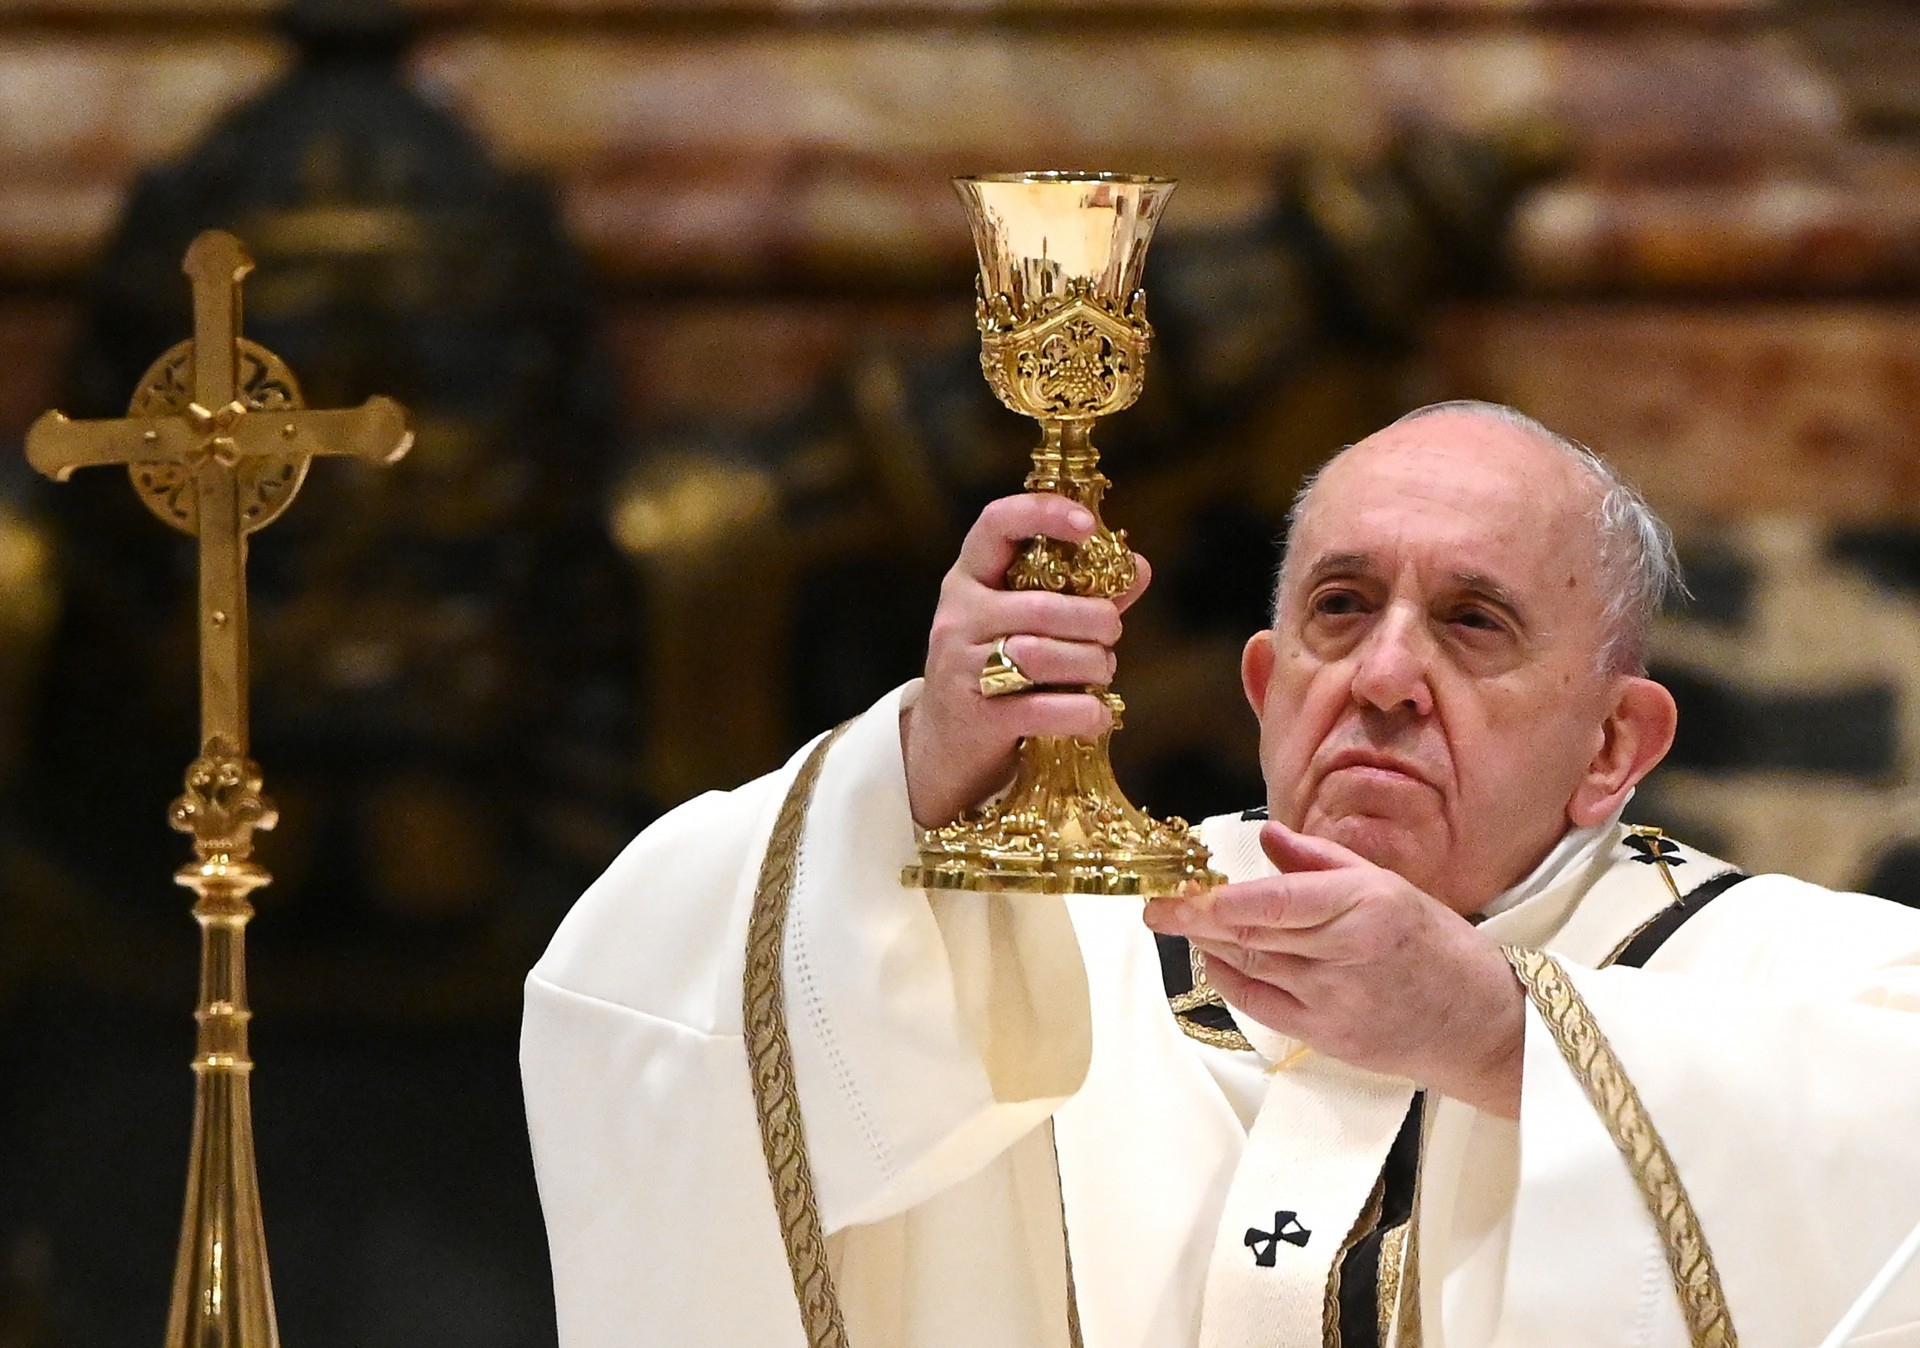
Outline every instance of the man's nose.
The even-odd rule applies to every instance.
[[[1383,711],[1406,710],[1423,717],[1432,711],[1432,694],[1429,679],[1432,657],[1432,639],[1419,615],[1391,606],[1369,632],[1355,653],[1356,662],[1351,688],[1355,702]]]

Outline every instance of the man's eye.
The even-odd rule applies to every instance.
[[[1469,608],[1456,612],[1449,620],[1453,625],[1476,631],[1497,632],[1503,630],[1504,626],[1496,616],[1483,609]]]
[[[1326,590],[1315,595],[1310,606],[1313,613],[1319,616],[1342,616],[1361,612],[1362,605],[1358,594],[1348,590]]]

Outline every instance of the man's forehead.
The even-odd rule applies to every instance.
[[[1419,485],[1438,498],[1452,492],[1468,499],[1523,492],[1545,507],[1573,501],[1590,494],[1593,485],[1569,454],[1520,426],[1479,413],[1455,410],[1395,423],[1343,451],[1322,469],[1321,485],[1360,491],[1375,483]]]
[[[1427,559],[1447,572],[1478,578],[1494,588],[1515,589],[1550,560],[1589,566],[1588,549],[1598,544],[1591,522],[1596,488],[1570,456],[1516,427],[1471,414],[1446,413],[1397,424],[1351,447],[1327,465],[1303,506],[1289,550],[1291,572],[1322,572],[1332,558],[1376,569],[1411,536],[1433,554]]]

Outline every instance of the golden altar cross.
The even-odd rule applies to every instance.
[[[170,812],[170,823],[193,838],[196,859],[175,874],[197,897],[193,912],[202,930],[194,1124],[187,1199],[167,1332],[167,1348],[278,1348],[251,1128],[244,929],[253,912],[248,895],[271,878],[251,857],[253,832],[277,821],[247,747],[246,535],[270,523],[292,502],[315,455],[351,455],[385,463],[403,456],[413,440],[400,404],[378,396],[351,410],[307,410],[292,374],[274,354],[241,336],[241,284],[254,265],[235,236],[213,230],[196,237],[183,262],[193,291],[194,336],[161,356],[143,377],[124,419],[74,421],[53,410],[42,415],[27,432],[29,464],[58,481],[88,466],[126,465],[140,499],[166,523],[198,537],[202,723],[201,749]]]
[[[125,464],[143,501],[167,523],[199,537],[203,742],[224,741],[241,757],[247,750],[245,536],[276,519],[298,492],[312,455],[344,454],[390,463],[405,453],[412,441],[401,406],[379,396],[352,410],[306,410],[292,376],[276,356],[240,336],[241,282],[254,265],[234,235],[210,230],[194,240],[183,265],[193,287],[194,337],[169,351],[146,373],[125,419],[74,421],[53,410],[42,415],[29,430],[25,450],[33,468],[61,482],[81,467]]]

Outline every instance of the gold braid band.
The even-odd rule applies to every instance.
[[[809,1348],[850,1348],[843,1313],[831,1275],[807,1150],[786,1023],[783,969],[784,933],[806,814],[827,753],[851,723],[847,721],[824,737],[804,760],[776,816],[757,882],[748,932],[743,1001],[744,1034],[761,1139],[789,1267]],[[1083,1348],[1063,1198],[1061,1214],[1070,1348]]]
[[[747,942],[743,1003],[744,1033],[761,1139],[791,1275],[809,1348],[849,1348],[843,1315],[829,1269],[796,1088],[791,1048],[786,1028],[783,971],[784,930],[795,877],[795,864],[808,806],[826,754],[847,727],[847,722],[824,737],[805,759],[778,812],[757,880]]]
[[[1566,1061],[1626,1161],[1659,1234],[1693,1348],[1737,1348],[1737,1338],[1705,1233],[1672,1159],[1635,1088],[1586,1004],[1560,965],[1542,952],[1509,946],[1502,949]]]

